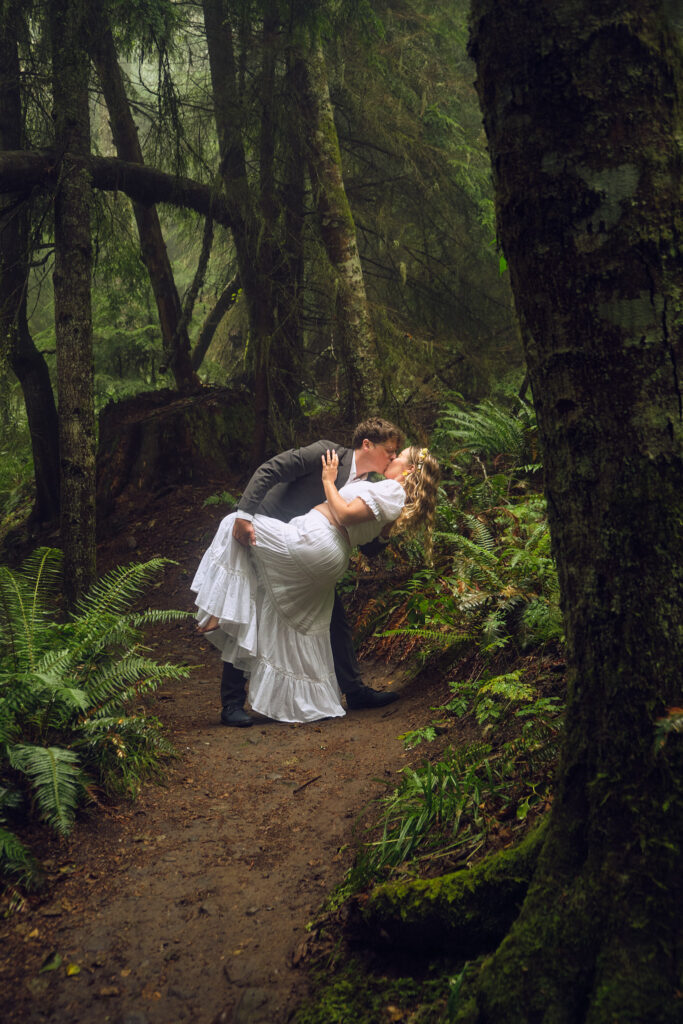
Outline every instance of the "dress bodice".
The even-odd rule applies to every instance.
[[[352,547],[368,543],[377,537],[385,525],[397,519],[405,503],[405,492],[402,486],[395,480],[386,479],[375,483],[364,480],[357,480],[343,486],[339,491],[341,497],[348,502],[358,497],[364,501],[373,513],[374,519],[351,525],[346,527]]]

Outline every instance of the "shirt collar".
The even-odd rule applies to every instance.
[[[357,479],[363,480],[367,479],[367,473],[361,474],[359,475],[356,470],[355,449],[352,455],[352,461],[349,476],[346,482],[350,483]]]

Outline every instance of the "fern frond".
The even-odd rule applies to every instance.
[[[511,702],[530,701],[536,696],[533,687],[521,681],[521,669],[488,679],[482,685],[479,690],[480,695],[484,694],[497,696]]]
[[[79,618],[96,619],[109,614],[122,614],[148,587],[153,578],[157,575],[169,564],[175,564],[172,560],[158,556],[144,563],[132,563],[128,565],[116,567],[95,583],[77,605],[76,614]]]
[[[14,833],[3,827],[0,827],[0,872],[3,876],[13,878],[18,881],[21,885],[26,886],[37,872],[38,864]]]
[[[161,664],[139,655],[132,655],[122,658],[115,663],[106,665],[89,677],[85,683],[91,707],[95,715],[107,715],[114,708],[119,708],[127,701],[143,693],[152,692],[165,681],[185,679],[189,676],[190,671],[189,667],[176,665],[171,663]]]
[[[12,742],[20,734],[20,729],[17,720],[17,713],[12,701],[4,697],[0,699],[0,748]],[[4,689],[2,676],[0,678],[0,693]]]
[[[462,515],[462,520],[464,524],[469,530],[472,536],[471,540],[479,547],[490,553],[494,551],[496,544],[495,538],[486,523],[476,516],[466,513]]]
[[[43,747],[23,744],[14,746],[10,752],[10,764],[25,775],[30,781],[34,798],[44,821],[61,834],[66,835],[73,826],[75,814],[85,787],[85,778],[81,770],[79,756],[72,751],[57,747]]]
[[[498,559],[494,551],[464,536],[458,536],[458,545],[462,551],[470,556],[479,564],[485,564],[491,567],[495,567],[498,563]]]
[[[195,617],[195,613],[187,611],[168,609],[148,609],[143,612],[133,613],[125,618],[128,624],[136,629],[142,626],[164,624],[174,622],[186,621]]]
[[[12,570],[0,565],[0,656],[9,657],[15,669],[32,668],[40,653],[48,644],[53,627],[52,618],[47,608],[47,601],[52,597],[61,573],[61,552],[50,548],[39,548],[24,562],[20,570]]]
[[[489,401],[483,401],[474,411],[456,410],[448,417],[451,435],[467,448],[483,456],[492,458],[502,454],[511,456],[516,460],[520,459],[524,449],[526,424],[517,417]]]
[[[506,630],[505,614],[499,609],[495,609],[486,619],[482,626],[482,635],[485,642],[489,644],[502,640]]]
[[[381,638],[395,636],[406,636],[430,642],[443,647],[450,647],[458,643],[471,641],[474,638],[469,634],[456,633],[449,631],[439,631],[413,627],[406,627],[386,630],[375,635]]]

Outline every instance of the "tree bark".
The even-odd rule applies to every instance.
[[[305,161],[301,146],[303,132],[296,105],[292,105],[287,132],[284,139],[283,182],[280,191],[283,239],[274,273],[278,315],[276,343],[273,348],[270,372],[274,430],[280,448],[296,447],[296,438],[300,437],[304,418],[299,396],[305,383],[303,319],[305,191]],[[299,61],[290,57],[285,78],[285,92],[287,96],[297,95],[301,66]]]
[[[304,121],[308,126],[306,141],[308,169],[314,196],[319,230],[336,278],[336,295],[335,310],[337,330],[336,345],[345,377],[345,415],[351,422],[363,417],[370,403],[368,397],[370,354],[375,348],[353,217],[344,186],[340,150],[329,91],[325,62],[321,44],[317,44],[302,60],[300,103]]]
[[[270,348],[275,330],[275,305],[272,276],[273,254],[273,240],[263,213],[259,209],[249,181],[242,129],[243,111],[240,101],[231,21],[224,0],[202,0],[213,93],[216,126],[219,143],[221,172],[231,216],[232,228],[240,279],[249,313],[251,359],[254,375],[254,397],[255,427],[252,442],[252,461],[255,466],[265,458],[269,429],[269,368]],[[262,130],[260,149],[261,162],[268,155],[268,139],[265,126]],[[262,164],[262,187],[266,204],[269,168]]]
[[[680,849],[683,815],[681,743],[677,736],[658,750],[654,740],[657,720],[680,701],[680,666],[683,659],[683,522],[680,511],[683,472],[681,364],[681,52],[665,20],[669,5],[653,0],[537,0],[474,0],[471,43],[495,180],[499,235],[510,270],[542,441],[551,532],[561,585],[568,648],[569,682],[565,745],[546,844],[520,916],[482,972],[462,1020],[486,1022],[666,1022],[679,1020],[682,935]]]
[[[235,302],[240,286],[238,277],[231,280],[221,293],[214,306],[207,315],[202,326],[198,339],[192,354],[193,369],[198,370],[202,363],[217,329],[221,321]]]
[[[55,132],[62,148],[58,186],[55,198],[55,258],[54,283],[60,435],[61,501],[61,539],[64,555],[64,592],[70,607],[94,581],[96,569],[95,529],[95,448],[94,375],[92,345],[91,288],[92,252],[90,230],[91,187],[90,176],[82,161],[90,152],[90,133],[88,95],[89,63],[84,43],[85,0],[53,0],[50,10],[52,50]]]
[[[28,284],[28,263],[29,207],[15,196],[10,195],[0,200],[0,336],[10,364],[22,388],[31,438],[36,492],[34,515],[39,522],[55,520],[59,514],[59,458],[57,413],[48,368],[42,355],[35,346],[28,327],[26,312],[26,300]],[[19,87],[20,75],[17,41],[18,35],[18,7],[13,3],[6,10],[0,23],[0,150],[20,148],[22,140],[22,117]]]
[[[140,239],[142,257],[148,272],[158,312],[164,351],[178,391],[182,393],[195,391],[200,385],[191,363],[189,336],[165,243],[156,207],[134,202],[133,209]],[[109,115],[112,133],[118,156],[123,160],[143,165],[144,160],[135,123],[130,108],[112,34],[103,5],[98,1],[91,10],[90,52],[98,73]]]

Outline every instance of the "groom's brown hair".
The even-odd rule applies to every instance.
[[[379,444],[395,438],[399,450],[403,447],[404,439],[403,432],[393,423],[378,417],[372,417],[358,424],[355,429],[351,441],[351,447],[355,450],[360,448],[364,439],[368,439],[374,444]]]

